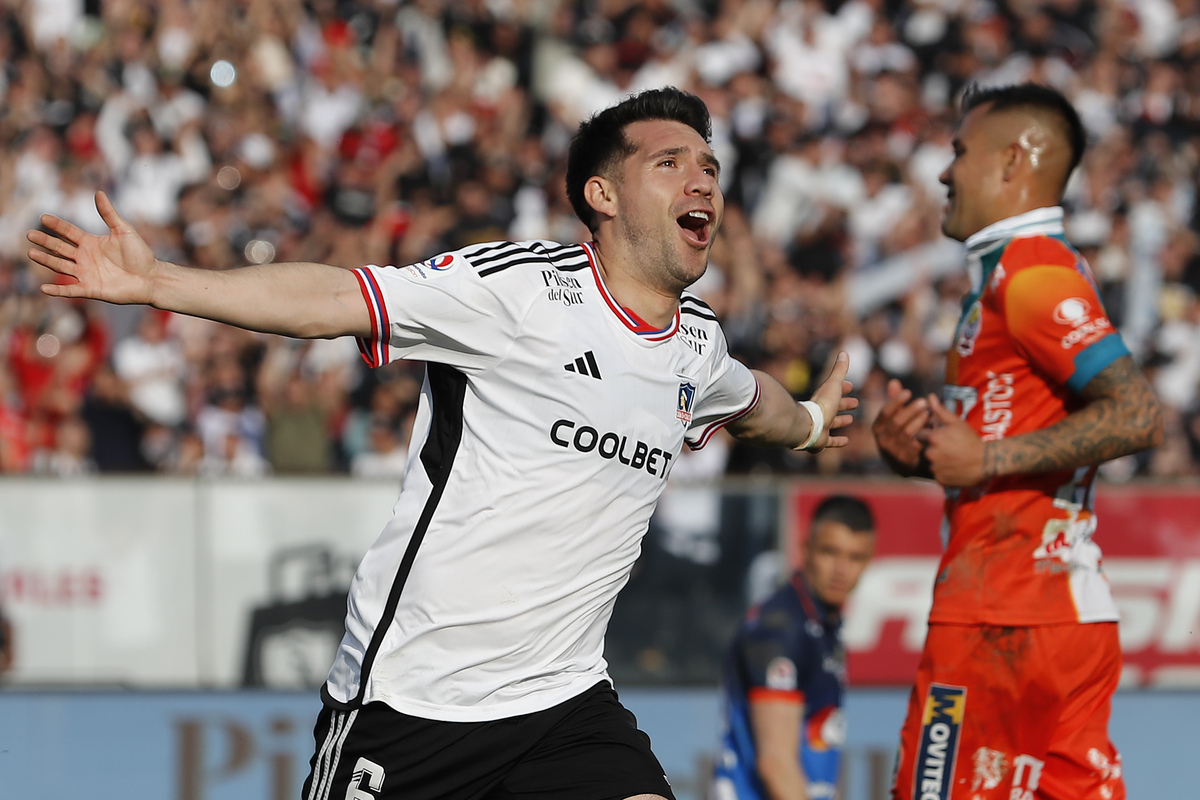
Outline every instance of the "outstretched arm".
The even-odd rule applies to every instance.
[[[251,330],[303,338],[332,338],[344,335],[370,336],[370,318],[355,276],[348,270],[316,263],[265,264],[222,271],[191,268],[156,259],[146,242],[117,212],[104,192],[96,193],[96,207],[111,232],[103,236],[93,235],[58,217],[45,214],[40,220],[49,233],[35,229],[26,236],[37,247],[29,251],[30,259],[67,278],[66,282],[43,285],[42,292],[54,296],[95,299],[118,304],[142,304],[217,321]]]
[[[1157,446],[1162,440],[1162,415],[1159,403],[1147,381],[1128,355],[1119,358],[1099,373],[1085,386],[1081,394],[1087,404],[1055,424],[1044,429],[996,441],[983,442],[970,426],[948,410],[932,395],[928,400],[942,426],[928,432],[926,452],[934,476],[943,486],[971,487],[988,478],[1016,474],[1037,473],[1092,465]]]
[[[755,409],[729,426],[730,432],[738,438],[758,445],[798,447],[808,440],[813,428],[813,420],[808,410],[794,400],[788,391],[777,380],[755,369],[754,373],[760,387],[760,400]],[[857,398],[846,396],[852,389],[851,383],[845,380],[849,365],[847,353],[843,352],[838,355],[830,377],[812,394],[812,401],[820,406],[824,420],[817,438],[808,449],[815,452],[827,447],[844,447],[848,442],[848,437],[830,435],[831,430],[848,426],[854,420],[847,412],[857,407],[859,402]]]
[[[1161,443],[1163,426],[1161,406],[1145,378],[1130,356],[1123,356],[1096,375],[1080,392],[1088,405],[1051,427],[1005,441],[989,442],[985,448],[984,472],[988,477],[1021,473],[1042,472],[1099,463],[1154,447]]]

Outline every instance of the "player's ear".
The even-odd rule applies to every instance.
[[[1002,152],[1002,177],[1005,182],[1011,181],[1026,163],[1028,154],[1019,142],[1012,142],[1006,146]]]
[[[592,176],[584,185],[584,197],[586,201],[599,215],[611,218],[616,216],[617,204],[616,184],[604,176]]]

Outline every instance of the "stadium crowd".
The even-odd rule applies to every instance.
[[[420,364],[366,370],[352,341],[294,342],[155,311],[46,299],[36,288],[51,276],[27,260],[24,233],[47,211],[102,233],[91,196],[102,188],[163,258],[218,270],[270,260],[408,264],[474,242],[496,239],[585,239],[562,190],[565,149],[577,123],[631,91],[670,84],[696,92],[710,106],[728,208],[709,273],[693,289],[720,314],[733,352],[805,398],[838,348],[849,350],[862,419],[872,419],[891,376],[922,392],[938,388],[965,289],[960,246],[940,235],[941,172],[950,160],[956,97],[966,83],[1044,82],[1071,96],[1086,123],[1091,147],[1067,194],[1068,237],[1089,257],[1109,310],[1169,410],[1165,444],[1150,454],[1105,465],[1105,478],[1194,476],[1200,469],[1200,8],[1198,0],[493,0],[161,0],[25,0],[0,9],[0,472],[59,475],[120,471],[243,476],[307,473],[401,474],[420,381]],[[883,472],[865,428],[846,450],[811,455],[723,446],[698,472]]]

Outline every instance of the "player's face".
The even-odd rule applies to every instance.
[[[816,594],[826,603],[837,606],[842,605],[855,586],[873,554],[875,536],[869,533],[853,531],[843,523],[830,520],[824,520],[817,523],[806,540],[804,574]]]
[[[960,122],[953,141],[955,158],[938,179],[949,189],[943,213],[942,230],[948,237],[962,241],[996,220],[997,194],[1002,187],[1003,151],[989,134],[986,115],[988,103],[971,110]]]
[[[628,124],[624,133],[637,149],[625,162],[619,188],[620,206],[615,221],[619,235],[626,239],[632,253],[646,254],[642,267],[651,281],[670,291],[679,291],[697,280],[705,270],[715,234],[723,215],[724,199],[717,181],[719,165],[711,149],[700,134],[684,123],[663,120],[651,120]]]

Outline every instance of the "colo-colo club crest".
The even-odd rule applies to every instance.
[[[696,391],[696,386],[690,382],[681,382],[678,392],[678,401],[676,415],[685,425],[690,425],[692,418],[692,413]]]

